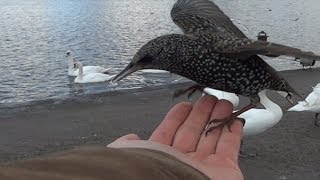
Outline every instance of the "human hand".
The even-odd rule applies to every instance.
[[[231,133],[227,127],[216,128],[206,136],[204,129],[210,119],[221,119],[225,118],[231,114],[233,109],[232,104],[225,100],[219,100],[212,96],[203,96],[193,105],[190,103],[180,103],[174,106],[168,113],[160,125],[157,127],[148,140],[142,140],[135,134],[131,134],[121,137],[106,147],[119,148],[146,148],[161,151],[172,155],[202,172],[212,179],[244,180],[244,178],[238,164],[238,156],[241,142],[243,127],[243,123],[238,120],[233,123],[231,127]]]

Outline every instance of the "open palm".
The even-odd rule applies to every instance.
[[[130,134],[120,138],[108,145],[108,147],[119,148],[126,148],[130,147],[135,148],[147,148],[165,152],[172,155],[186,163],[201,171],[212,179],[217,179],[240,180],[244,179],[238,164],[238,156],[241,142],[243,126],[242,121],[236,121],[231,125],[231,133],[227,127],[218,128],[211,132],[206,137],[204,131],[205,127],[210,119],[222,119],[228,116],[232,113],[233,108],[230,102],[223,100],[217,100],[217,98],[210,96],[203,96],[193,105],[185,102],[177,104],[170,110],[165,118],[159,126],[157,127],[148,140],[141,140],[136,134]]]

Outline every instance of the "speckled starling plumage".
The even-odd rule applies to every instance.
[[[137,52],[128,66],[113,79],[113,82],[117,82],[128,75],[140,69],[159,69],[166,70],[185,77],[194,81],[203,86],[251,97],[256,97],[259,92],[266,89],[296,93],[286,80],[282,77],[258,55],[263,55],[273,57],[284,55],[309,59],[318,59],[320,57],[311,52],[304,52],[299,49],[269,42],[248,39],[217,6],[212,1],[206,0],[178,0],[173,7],[171,13],[172,20],[181,28],[184,34],[172,34],[161,36],[152,40],[147,43]]]

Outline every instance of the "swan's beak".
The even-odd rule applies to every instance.
[[[290,104],[294,105],[294,103],[292,99],[292,94],[288,93],[286,97],[286,98]]]
[[[132,63],[130,63],[127,67],[114,77],[111,81],[112,83],[116,83],[120,81],[122,79],[133,73],[138,70],[140,70]]]
[[[290,104],[294,105],[294,103],[292,99],[292,93],[288,92],[281,91],[277,91],[277,93],[281,95],[283,97],[285,97]]]

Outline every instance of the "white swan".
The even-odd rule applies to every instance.
[[[79,72],[77,76],[74,81],[76,83],[88,83],[103,82],[111,80],[114,76],[112,74],[112,76],[107,74],[99,73],[92,73],[85,75],[83,75],[83,66],[81,62],[76,62],[76,66],[79,68]]]
[[[71,76],[77,76],[79,72],[79,69],[75,67],[75,62],[73,57],[70,51],[67,51],[67,53],[66,57],[67,57],[69,62],[68,71],[68,75]],[[99,66],[84,66],[83,69],[83,75],[86,75],[92,73],[108,73],[108,72],[111,68],[106,69],[106,68]]]
[[[241,118],[245,119],[245,123],[243,133],[244,136],[248,136],[255,135],[259,134],[269,129],[278,123],[281,119],[283,115],[283,113],[281,107],[269,99],[266,94],[266,90],[261,91],[257,94],[259,95],[261,104],[266,108],[264,109],[251,109],[239,115],[238,117]]]
[[[227,92],[214,89],[210,88],[205,88],[202,95],[206,95],[205,94],[216,96],[219,99],[224,99],[230,101],[233,105],[234,109],[235,108],[239,105],[239,98],[236,94]]]
[[[258,93],[258,94],[260,98],[260,103],[266,108],[264,109],[251,109],[239,115],[238,117],[241,118],[245,119],[245,124],[243,128],[243,136],[248,137],[246,136],[251,136],[256,135],[262,133],[276,125],[281,119],[283,115],[283,113],[281,107],[269,99],[266,94],[266,90],[264,90]],[[257,155],[254,153],[243,152],[241,149],[239,155],[242,157],[254,157]],[[289,98],[292,96],[288,96],[287,92],[285,98]],[[283,96],[286,94],[279,92],[278,93]],[[291,98],[287,100],[291,102]]]
[[[273,102],[267,97],[266,92],[268,90],[264,90],[258,93],[260,98],[260,102],[264,107],[266,109],[258,109],[254,108],[247,111],[237,117],[245,119],[245,124],[243,130],[243,136],[251,136],[256,135],[262,133],[276,125],[281,119],[283,115],[282,110],[280,106]],[[230,93],[217,90],[209,88],[205,88],[204,92],[215,96],[219,99],[225,99],[231,102],[234,106],[234,108],[238,106],[239,102],[239,98],[234,93]],[[277,91],[277,93],[284,97],[292,104],[291,94],[286,92]],[[239,156],[244,157],[254,157],[257,155],[253,153],[246,153],[241,150]]]
[[[299,101],[298,104],[288,109],[288,111],[306,111],[315,112],[315,120],[314,122],[316,126],[319,126],[320,124],[318,121],[317,123],[317,118],[320,112],[320,83],[318,83],[314,88],[313,86],[313,91],[306,97],[305,101]]]
[[[263,132],[277,124],[281,120],[283,113],[281,108],[277,104],[273,102],[268,98],[266,94],[266,90],[265,90],[258,93],[260,100],[261,104],[266,108],[264,109],[258,109],[254,108],[247,111],[237,117],[245,119],[244,136],[249,136],[259,134]],[[204,91],[207,94],[216,96],[219,99],[225,99],[231,102],[235,109],[239,104],[239,97],[235,94],[209,88],[205,88]],[[277,93],[286,98],[290,102],[292,102],[291,95],[286,92],[277,91]]]

